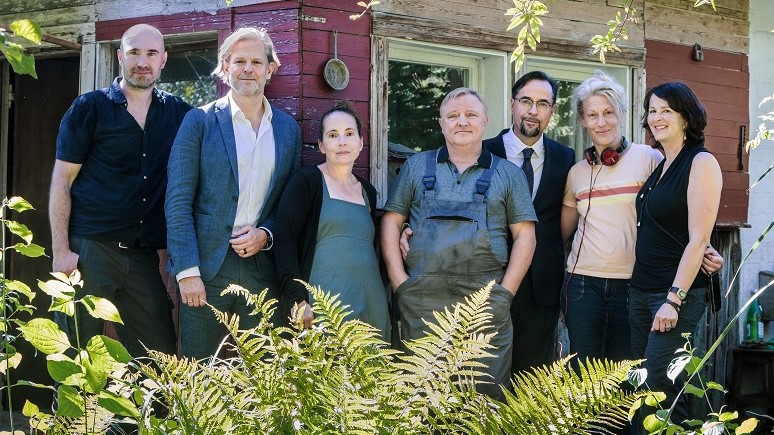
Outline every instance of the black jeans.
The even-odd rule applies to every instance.
[[[656,292],[648,292],[631,286],[629,302],[632,346],[635,358],[646,358],[644,365],[648,372],[647,387],[652,391],[660,391],[666,393],[666,400],[661,404],[665,409],[669,408],[684,384],[686,377],[685,371],[673,382],[667,376],[668,365],[679,355],[674,351],[682,347],[687,343],[681,334],[686,333],[694,334],[707,309],[707,288],[693,288],[689,290],[688,295],[682,303],[676,326],[667,332],[652,332],[651,327],[655,314],[664,303],[668,290]],[[684,397],[680,396],[671,417],[671,421],[679,424],[689,417],[686,410]],[[647,413],[656,411],[649,409]],[[641,429],[641,421],[637,427]]]
[[[146,356],[145,347],[169,354],[176,354],[176,337],[172,319],[172,303],[159,271],[159,256],[155,249],[122,249],[115,243],[70,237],[70,249],[79,255],[78,265],[84,284],[83,288],[77,288],[76,298],[81,298],[86,295],[93,295],[110,300],[117,308],[124,324],[115,324],[121,342],[133,357]],[[81,347],[85,347],[90,338],[103,333],[104,321],[93,317],[80,304],[78,304],[78,329]],[[61,328],[67,332],[73,346],[76,346],[74,320],[57,312],[56,318]]]

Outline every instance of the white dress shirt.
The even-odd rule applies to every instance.
[[[507,159],[518,166],[522,168],[524,157],[522,151],[527,147],[515,134],[512,126],[507,133],[503,135],[503,141]],[[542,133],[540,137],[531,147],[534,151],[531,157],[531,161],[534,175],[533,180],[534,180],[532,196],[533,201],[539,187],[545,160],[545,154],[544,137]]]
[[[230,91],[228,96],[232,114],[232,120],[235,139],[238,167],[237,171],[239,179],[239,193],[236,216],[233,227],[235,231],[248,226],[256,226],[269,190],[271,180],[275,167],[275,142],[271,123],[272,111],[268,100],[264,97],[264,113],[257,134],[253,129],[251,124],[232,97]]]

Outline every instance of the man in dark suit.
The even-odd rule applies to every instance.
[[[268,288],[270,298],[280,298],[271,247],[276,205],[287,180],[300,165],[301,145],[300,127],[292,117],[269,104],[264,95],[264,87],[280,65],[272,42],[264,29],[242,28],[227,38],[218,52],[219,65],[214,72],[231,88],[227,96],[188,113],[174,142],[168,165],[169,180],[165,207],[171,272],[176,275],[181,295],[180,321],[182,352],[185,357],[206,358],[216,352],[225,332],[205,302],[222,311],[240,315],[240,328],[248,328],[258,324],[243,298],[235,295],[220,296],[221,291],[231,284],[239,284],[255,294]]]
[[[555,110],[557,81],[541,71],[532,71],[523,76],[513,84],[511,104],[513,123],[512,127],[501,132],[497,137],[484,141],[484,145],[495,155],[507,159],[523,169],[530,185],[534,206],[538,219],[535,231],[537,244],[531,265],[522,282],[511,306],[511,313],[514,331],[512,372],[517,373],[540,365],[552,363],[557,357],[555,334],[559,316],[560,293],[564,275],[564,251],[560,228],[560,217],[566,177],[574,162],[574,153],[572,149],[554,141],[543,134]]]

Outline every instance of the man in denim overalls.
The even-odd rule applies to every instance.
[[[494,357],[486,359],[483,371],[492,376],[478,385],[478,390],[496,398],[502,398],[499,384],[509,385],[512,346],[511,301],[530,264],[535,246],[535,214],[525,176],[522,170],[506,160],[494,156],[482,146],[483,133],[488,121],[485,102],[477,92],[468,88],[458,88],[449,93],[441,103],[439,120],[446,144],[438,150],[419,153],[408,159],[398,177],[385,207],[381,238],[383,255],[401,314],[401,335],[403,340],[419,338],[429,331],[423,320],[433,321],[432,313],[459,302],[491,281],[496,281],[490,296],[493,330],[498,332],[492,341]],[[407,220],[415,231],[405,265],[399,247],[400,228]],[[514,240],[509,252],[507,239],[509,232]]]

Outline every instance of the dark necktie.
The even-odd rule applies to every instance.
[[[522,151],[524,157],[524,161],[522,165],[522,169],[526,177],[529,190],[531,196],[533,192],[534,182],[534,176],[533,167],[531,162],[531,158],[534,152],[534,150],[528,147]]]

